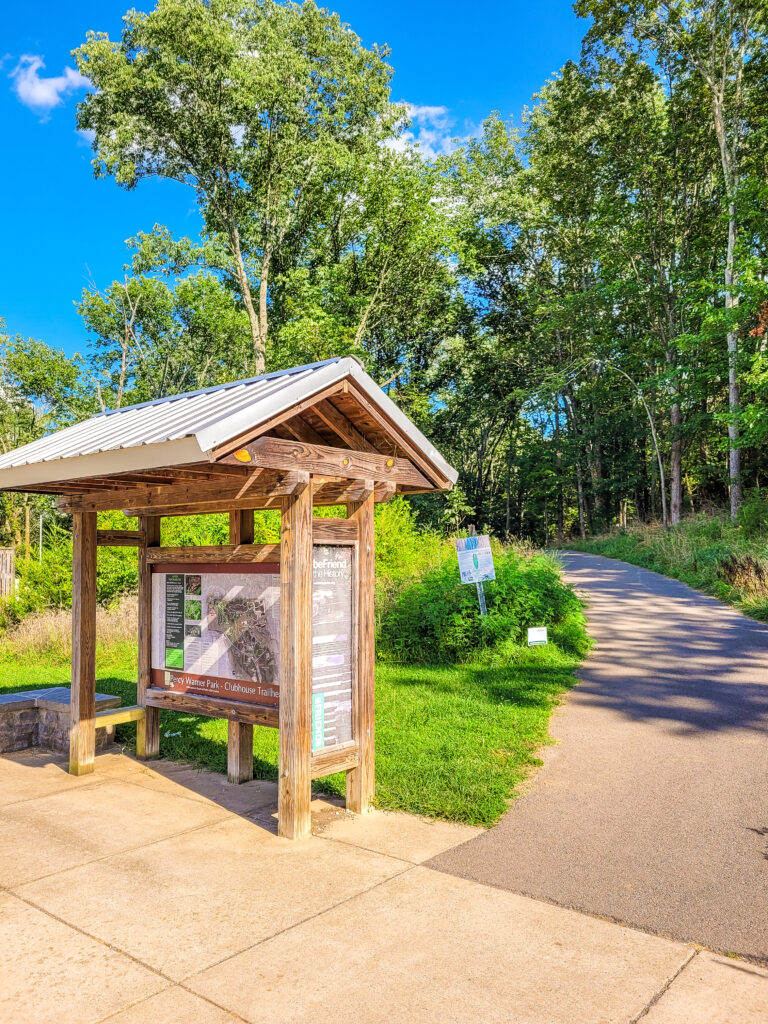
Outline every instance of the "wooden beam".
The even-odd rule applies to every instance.
[[[342,771],[348,771],[358,766],[359,760],[359,754],[357,744],[352,743],[337,747],[332,747],[312,755],[311,762],[311,778],[315,779]]]
[[[265,473],[262,469],[251,470],[246,479],[225,483],[219,481],[199,483],[192,482],[168,486],[139,485],[130,489],[78,495],[59,499],[57,506],[62,512],[71,512],[89,510],[97,511],[118,509],[163,509],[175,506],[181,507],[183,515],[189,505],[210,502],[224,504],[229,500],[244,502],[253,499],[252,507],[256,507],[260,499],[290,494],[308,485],[308,474],[304,472]]]
[[[215,545],[188,547],[160,547],[147,550],[146,558],[150,564],[159,563],[241,563],[280,562],[280,543],[274,544]]]
[[[147,708],[145,717],[137,722],[136,754],[140,759],[155,759],[159,754],[159,724],[160,714],[158,709],[148,705],[146,698],[147,692],[150,687],[151,669],[151,626],[152,618],[151,595],[151,575],[148,554],[150,549],[159,547],[161,536],[161,517],[152,515],[139,518],[139,529],[146,537],[146,546],[140,550],[138,592],[138,670],[137,703]]]
[[[176,693],[155,688],[149,688],[146,694],[146,708],[159,708],[180,712],[261,725],[278,728],[278,708],[254,703],[233,701],[226,699]]]
[[[106,530],[97,530],[97,544],[100,546],[123,547],[127,546],[136,547],[145,547],[146,539],[145,535],[140,531]]]
[[[307,409],[314,407],[317,402],[343,391],[345,382],[340,382],[330,386],[294,405],[283,412],[265,421],[261,425],[226,442],[209,453],[210,462],[217,462],[222,456],[230,453],[250,441],[257,435],[266,434],[276,426],[299,415]]]
[[[388,502],[394,494],[396,489],[394,483],[376,483],[372,481],[357,481],[352,484],[346,481],[324,483],[315,493],[313,499],[315,505],[342,504],[364,500],[372,492],[375,502]]]
[[[384,414],[369,401],[354,385],[350,384],[349,393],[361,406],[375,422],[379,423],[383,430],[395,438],[398,448],[407,454],[435,485],[433,489],[442,490],[450,490],[453,484],[425,459],[419,450],[406,438],[399,431]]]
[[[280,836],[296,839],[309,835],[311,828],[311,772],[311,704],[312,670],[311,626],[312,618],[312,484],[300,494],[285,498],[281,517],[280,670],[278,809],[278,831]]]
[[[239,509],[230,512],[229,535],[231,545],[236,547],[242,545],[253,545],[254,537],[254,513],[252,509]]]
[[[374,445],[365,438],[355,426],[327,399],[318,403],[313,409],[314,413],[318,416],[347,443],[353,448],[375,454],[378,451]]]
[[[253,724],[229,720],[228,725],[228,754],[227,758],[228,778],[229,783],[239,784],[253,779]]]
[[[48,483],[30,484],[18,487],[7,488],[7,490],[22,493],[35,493],[59,495],[74,495],[91,492],[98,490],[104,492],[120,489],[123,485],[100,481],[99,477],[93,479],[58,481]]]
[[[144,719],[146,710],[143,706],[137,705],[110,709],[96,713],[95,718],[97,727],[109,727],[134,722],[138,722]]]
[[[259,437],[223,459],[224,463],[249,462],[256,466],[279,470],[294,469],[329,476],[361,480],[370,479],[382,482],[392,482],[411,486],[429,488],[431,484],[410,461],[392,456],[322,445],[309,444],[298,440],[288,441],[272,437]]]
[[[72,652],[72,672],[70,698],[69,773],[79,776],[93,772],[95,753],[95,672],[96,606],[97,516],[94,512],[82,512],[74,517],[73,531]]]
[[[314,543],[350,543],[358,540],[358,523],[354,520],[332,517],[315,517],[312,521],[313,539]]]
[[[181,467],[170,467],[163,469],[145,471],[146,476],[152,477],[156,474],[160,477],[165,477],[171,473],[174,481],[190,481],[215,480],[224,477],[234,478],[247,477],[249,473],[248,467],[226,466],[205,463],[198,466],[188,465]],[[122,479],[121,476],[114,479]]]
[[[286,420],[283,425],[292,436],[298,440],[312,444],[327,444],[327,440],[321,435],[308,423],[300,417],[295,417],[292,419]]]
[[[226,498],[190,503],[184,505],[129,508],[123,509],[127,515],[160,515],[165,516],[223,513],[239,508],[257,509],[282,508],[282,498],[276,495],[256,500],[251,497],[240,499]],[[361,500],[365,495],[365,481],[340,480],[323,482],[313,493],[313,503],[317,506],[343,504],[353,501]],[[395,492],[395,484],[377,483],[374,492],[374,501],[379,502],[389,501]],[[296,484],[291,489],[292,493],[304,485]]]
[[[355,813],[366,813],[371,807],[375,793],[375,622],[374,618],[375,552],[374,523],[374,499],[372,494],[362,502],[348,505],[347,512],[349,518],[357,523],[359,528],[357,596],[357,667],[355,691],[353,697],[353,736],[359,749],[359,764],[346,773],[346,794],[347,808]]]
[[[143,473],[131,472],[115,475],[93,478],[94,483],[103,482],[111,487],[122,488],[127,484],[140,483],[138,484],[170,485],[178,481],[172,470],[164,470],[162,471],[148,471]]]

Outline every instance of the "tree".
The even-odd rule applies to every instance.
[[[81,365],[78,359],[69,359],[61,350],[53,350],[39,340],[10,337],[6,331],[4,321],[0,317],[0,452],[7,452],[36,440],[49,430],[65,425],[87,414],[89,403],[81,381]],[[51,500],[42,496],[5,492],[0,497],[0,538],[18,547],[24,545],[28,555],[30,548],[30,530],[32,513],[51,513]]]
[[[741,458],[739,443],[739,334],[735,316],[728,316],[739,304],[736,263],[740,228],[738,201],[746,141],[744,114],[751,82],[750,64],[762,55],[766,45],[765,32],[768,25],[768,4],[763,0],[633,0],[629,3],[619,3],[614,0],[579,0],[575,9],[582,16],[595,18],[585,41],[588,47],[599,44],[622,53],[631,39],[642,53],[649,51],[654,59],[664,64],[677,63],[681,74],[697,75],[706,88],[710,103],[711,122],[718,145],[727,212],[727,237],[723,271],[728,367],[729,484],[731,517],[735,522],[742,499]]]
[[[93,133],[95,174],[113,174],[120,185],[131,189],[144,177],[159,176],[193,187],[209,236],[221,242],[217,250],[226,258],[222,266],[241,298],[249,319],[255,373],[264,372],[272,271],[297,244],[324,215],[339,178],[350,164],[365,163],[402,118],[402,109],[389,103],[390,72],[384,48],[365,49],[356,35],[335,16],[311,2],[282,4],[271,0],[160,0],[150,14],[129,10],[120,41],[111,41],[105,33],[88,33],[87,41],[74,52],[79,69],[96,87],[78,107],[78,128]]]
[[[93,287],[84,291],[78,310],[93,340],[89,367],[101,408],[119,408],[127,402],[137,403],[208,386],[247,375],[250,359],[248,319],[242,308],[214,276],[200,272],[180,279],[172,287],[162,279],[142,274],[133,274],[113,283],[103,292]]]

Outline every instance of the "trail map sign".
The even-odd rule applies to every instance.
[[[152,602],[153,616],[151,677],[153,686],[173,692],[273,705],[278,705],[279,631],[279,575],[264,565],[228,565],[174,566],[158,565],[152,576]]]
[[[279,706],[279,615],[280,579],[277,567],[264,563],[251,565],[157,565],[152,575],[152,685],[165,691]],[[316,751],[352,742],[352,696],[355,666],[353,595],[355,547],[351,545],[315,545],[313,549],[312,677],[312,749]]]
[[[496,579],[489,537],[487,535],[459,538],[455,541],[462,583],[480,583]]]

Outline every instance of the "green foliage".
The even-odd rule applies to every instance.
[[[141,274],[113,283],[103,292],[93,288],[84,290],[78,310],[93,341],[89,369],[103,406],[117,408],[222,383],[235,377],[247,377],[251,364],[251,342],[247,316],[233,295],[210,273],[199,272],[177,281],[173,288],[159,278]]]
[[[748,496],[739,512],[738,524],[745,537],[751,539],[768,536],[768,497],[758,490],[753,492]]]
[[[402,119],[403,111],[389,102],[390,67],[385,63],[386,50],[375,46],[368,50],[339,17],[311,2],[283,4],[268,0],[242,4],[241,0],[159,0],[151,12],[128,11],[120,40],[93,31],[75,52],[78,67],[96,86],[79,107],[78,127],[93,132],[96,174],[114,176],[120,185],[132,189],[143,177],[160,176],[192,186],[205,222],[204,260],[219,259],[217,268],[241,298],[249,321],[255,372],[263,372],[266,353],[268,305],[259,301],[259,289],[267,299],[274,273],[289,273],[316,229],[335,220],[334,195],[347,193],[348,186]],[[177,248],[170,262],[191,257]]]
[[[557,564],[548,556],[526,554],[513,547],[495,551],[496,580],[484,584],[488,614],[481,617],[475,586],[461,584],[454,546],[449,542],[442,545],[440,563],[415,582],[403,588],[381,619],[378,643],[379,655],[386,660],[413,663],[450,663],[464,660],[480,652],[492,658],[501,644],[520,644],[530,626],[554,626],[577,614],[580,606],[573,590],[562,582]]]

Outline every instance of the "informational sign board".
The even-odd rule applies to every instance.
[[[528,646],[544,645],[548,643],[547,627],[532,627],[527,629],[528,641]]]
[[[169,692],[279,706],[280,577],[278,564],[241,564],[155,565],[152,574],[152,638],[151,685]],[[315,545],[313,551],[312,674],[312,749],[318,751],[352,741],[352,705],[356,663],[356,642],[354,608],[355,550],[354,545]]]
[[[480,583],[496,579],[489,537],[487,535],[459,538],[455,541],[461,578],[461,583]]]
[[[356,653],[353,594],[355,548],[351,545],[315,545],[313,549],[312,692],[312,750],[317,751],[352,741],[352,706]]]
[[[171,566],[162,564],[155,567],[152,576],[152,646],[151,685],[172,692],[265,704],[276,706],[279,700],[279,604],[280,584],[277,564]]]

